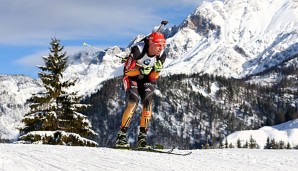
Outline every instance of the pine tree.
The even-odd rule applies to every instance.
[[[285,147],[285,142],[281,140],[280,140],[278,145],[278,149],[284,149]]]
[[[248,148],[249,146],[247,139],[243,147],[244,148]]]
[[[286,148],[287,149],[291,149],[291,146],[289,142],[288,141]]]
[[[224,146],[222,138],[220,138],[219,144],[219,148],[222,149],[224,148]]]
[[[264,149],[271,149],[271,147],[270,138],[268,136],[266,142]]]
[[[256,140],[253,139],[252,134],[250,137],[249,143],[249,147],[250,149],[254,149],[257,148]]]
[[[241,141],[240,139],[237,139],[237,148],[242,148]]]
[[[62,144],[73,145],[94,146],[98,143],[88,139],[97,134],[91,129],[91,124],[87,117],[79,112],[88,107],[90,105],[80,104],[81,97],[77,96],[77,92],[66,92],[70,87],[75,85],[76,80],[63,80],[63,73],[66,69],[68,57],[66,56],[66,52],[63,52],[64,47],[60,45],[60,41],[55,38],[51,42],[50,54],[47,56],[43,56],[45,66],[37,66],[43,71],[38,73],[44,87],[44,91],[33,95],[29,101],[31,103],[30,108],[30,112],[26,114],[22,120],[25,126],[19,130],[22,136],[19,139],[27,141],[35,142],[37,141],[44,144]]]
[[[271,138],[270,145],[271,149],[277,149],[278,147],[277,142],[276,144],[274,137],[272,140]]]
[[[209,143],[207,142],[206,141],[205,145],[202,145],[202,149],[209,149],[210,147]]]
[[[228,148],[228,141],[226,137],[225,142],[225,148]]]

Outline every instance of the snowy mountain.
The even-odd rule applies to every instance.
[[[15,139],[16,135],[18,134],[18,130],[16,128],[20,126],[20,121],[29,108],[26,104],[26,100],[31,97],[32,94],[42,90],[39,80],[35,80],[27,76],[19,75],[0,75],[0,133],[0,138],[5,139]]]
[[[167,37],[167,45],[166,52],[168,56],[162,76],[179,74],[206,73],[225,76],[229,78],[251,78],[247,82],[260,83],[272,83],[283,79],[279,72],[273,75],[270,73],[266,75],[261,74],[276,67],[285,66],[293,66],[297,68],[298,40],[298,0],[252,0],[248,1],[240,0],[226,0],[224,1],[204,2],[178,26],[163,30]],[[87,49],[69,57],[69,65],[65,72],[64,79],[71,79],[78,78],[77,85],[70,90],[78,91],[80,95],[87,97],[99,91],[103,86],[103,81],[122,75],[123,66],[120,59],[114,56],[124,56],[129,52],[129,48],[120,48],[115,46],[102,51],[96,51],[93,49]],[[26,99],[30,98],[31,94],[41,90],[39,81],[20,76],[1,76],[0,83],[1,89],[0,108],[0,137],[10,139],[16,136],[17,132],[16,127],[20,124],[20,120],[22,116],[29,107],[24,106]],[[206,88],[202,87],[198,88],[196,83],[191,82],[195,91],[207,96]],[[213,102],[216,101],[214,97],[220,89],[216,87],[217,83],[213,82],[213,95],[209,97]],[[240,104],[233,106],[225,106],[224,109],[232,108],[230,112],[238,111]],[[137,36],[128,46],[141,39],[144,36]],[[297,75],[290,75],[291,79],[298,81]],[[249,122],[250,117],[246,117],[245,123]],[[296,103],[298,97],[294,97],[293,103]],[[291,89],[297,89],[294,84]],[[113,106],[115,102],[108,101]],[[181,124],[177,126],[181,129]],[[252,75],[256,77],[247,77]],[[214,102],[220,104],[223,102]],[[251,117],[255,119],[256,115]],[[291,94],[288,99],[292,98]]]
[[[178,73],[176,72],[187,73],[200,72],[239,78],[258,73],[272,67],[276,66],[298,54],[298,44],[297,40],[298,36],[298,1],[294,0],[252,0],[248,1],[242,0],[225,0],[227,1],[204,2],[195,12],[188,16],[184,22],[170,34],[171,38],[167,39],[170,57],[176,59],[169,64],[168,73]]]
[[[227,0],[223,1],[205,2],[200,6],[182,22],[180,26],[175,26],[164,31],[167,36],[167,46],[166,50],[168,58],[162,75],[182,73],[207,73],[211,74],[237,78],[242,78],[251,75],[255,75],[272,67],[277,66],[294,57],[298,54],[298,1],[288,0],[255,0],[249,1]],[[95,51],[91,49],[77,54],[70,58],[70,64],[66,72],[67,78],[72,78],[79,77],[79,83],[75,89],[82,94],[89,94],[100,87],[100,83],[104,80],[122,75],[122,65],[119,60],[115,55],[124,56],[129,52],[129,48],[112,47],[103,51]],[[137,36],[128,46],[144,37],[142,36]]]
[[[228,77],[242,78],[262,72],[280,65],[298,56],[298,1],[294,0],[254,0],[250,1],[228,0],[223,1],[205,2],[184,20],[180,25],[164,30],[167,37],[167,45],[166,52],[168,56],[162,75],[183,73],[187,74],[194,73],[207,73],[215,75],[220,75]],[[122,66],[119,59],[115,55],[125,56],[130,50],[126,48],[113,47],[99,53],[91,50],[77,54],[74,58],[70,59],[71,63],[66,72],[69,78],[79,77],[79,83],[75,90],[77,90],[82,94],[89,94],[100,87],[102,80],[122,75]],[[142,36],[137,36],[128,46],[144,37]],[[296,61],[291,65],[297,65]]]
[[[83,95],[84,96],[89,95],[97,91],[101,87],[101,83],[106,80],[112,78],[122,75],[123,71],[123,63],[122,65],[121,60],[114,55],[124,56],[128,53],[128,49],[120,48],[116,46],[105,50],[106,51],[95,51],[92,49],[85,51],[80,52],[74,55],[69,57],[69,65],[64,73],[64,77],[66,80],[70,79],[74,79],[78,78],[78,83],[77,81],[76,86],[72,87],[71,91],[78,91],[79,95]]]
[[[236,148],[237,146],[237,142],[239,139],[243,146],[246,141],[249,142],[250,139],[252,135],[252,137],[256,142],[260,148],[264,148],[268,137],[270,140],[274,139],[278,144],[282,140],[285,144],[289,143],[291,147],[294,147],[298,146],[298,119],[290,121],[289,121],[285,123],[273,126],[272,127],[268,126],[263,127],[257,130],[252,130],[238,131],[232,134],[231,134],[226,138],[228,142],[233,144]]]

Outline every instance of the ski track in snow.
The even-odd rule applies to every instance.
[[[78,170],[110,170],[114,171],[151,170],[161,171],[174,170],[198,170],[202,171],[206,170],[219,171],[223,170],[240,171],[263,170],[273,171],[296,170],[298,163],[298,150],[275,150],[225,149],[203,150],[193,150],[191,155],[187,156],[178,156],[172,155],[138,151],[119,150],[107,148],[75,147],[61,146],[39,145],[2,144],[0,144],[0,171],[20,170],[18,171],[27,170],[33,171],[36,170],[67,170],[71,171]],[[176,148],[174,152],[179,152]],[[185,151],[180,151],[184,153]]]

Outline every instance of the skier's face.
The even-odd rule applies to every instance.
[[[152,42],[150,45],[152,52],[152,54],[159,55],[160,55],[160,54],[164,48],[165,44],[163,43],[156,43]]]

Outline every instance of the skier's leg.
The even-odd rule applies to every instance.
[[[116,142],[116,147],[129,147],[126,136],[126,133],[132,117],[137,106],[138,102],[138,96],[137,83],[132,81],[128,79],[124,80],[126,87],[125,85],[126,93],[127,105],[122,117],[122,121],[121,123],[120,130],[118,133],[117,139]],[[125,82],[126,81],[128,82]]]
[[[142,114],[141,119],[140,126],[142,129],[143,130],[147,130],[149,125],[152,114],[152,105],[154,92],[154,88],[152,84],[150,83],[145,83],[143,87],[142,88],[141,95],[143,108],[142,110]]]
[[[122,117],[122,121],[121,126],[120,125],[121,130],[126,131],[128,127],[130,124],[131,119],[137,107],[139,99],[138,96],[137,83],[133,81],[130,80],[130,83],[131,85],[126,91],[127,105]]]
[[[142,104],[143,106],[141,119],[140,124],[140,131],[138,137],[138,147],[143,148],[149,148],[151,147],[147,145],[147,132],[152,114],[152,105],[154,89],[153,85],[150,83],[145,83],[140,90],[142,100]]]
[[[142,105],[143,106],[141,119],[140,126],[140,127],[145,129],[146,130],[148,129],[149,125],[152,115],[152,108],[153,94],[147,97],[149,98],[145,100]]]

